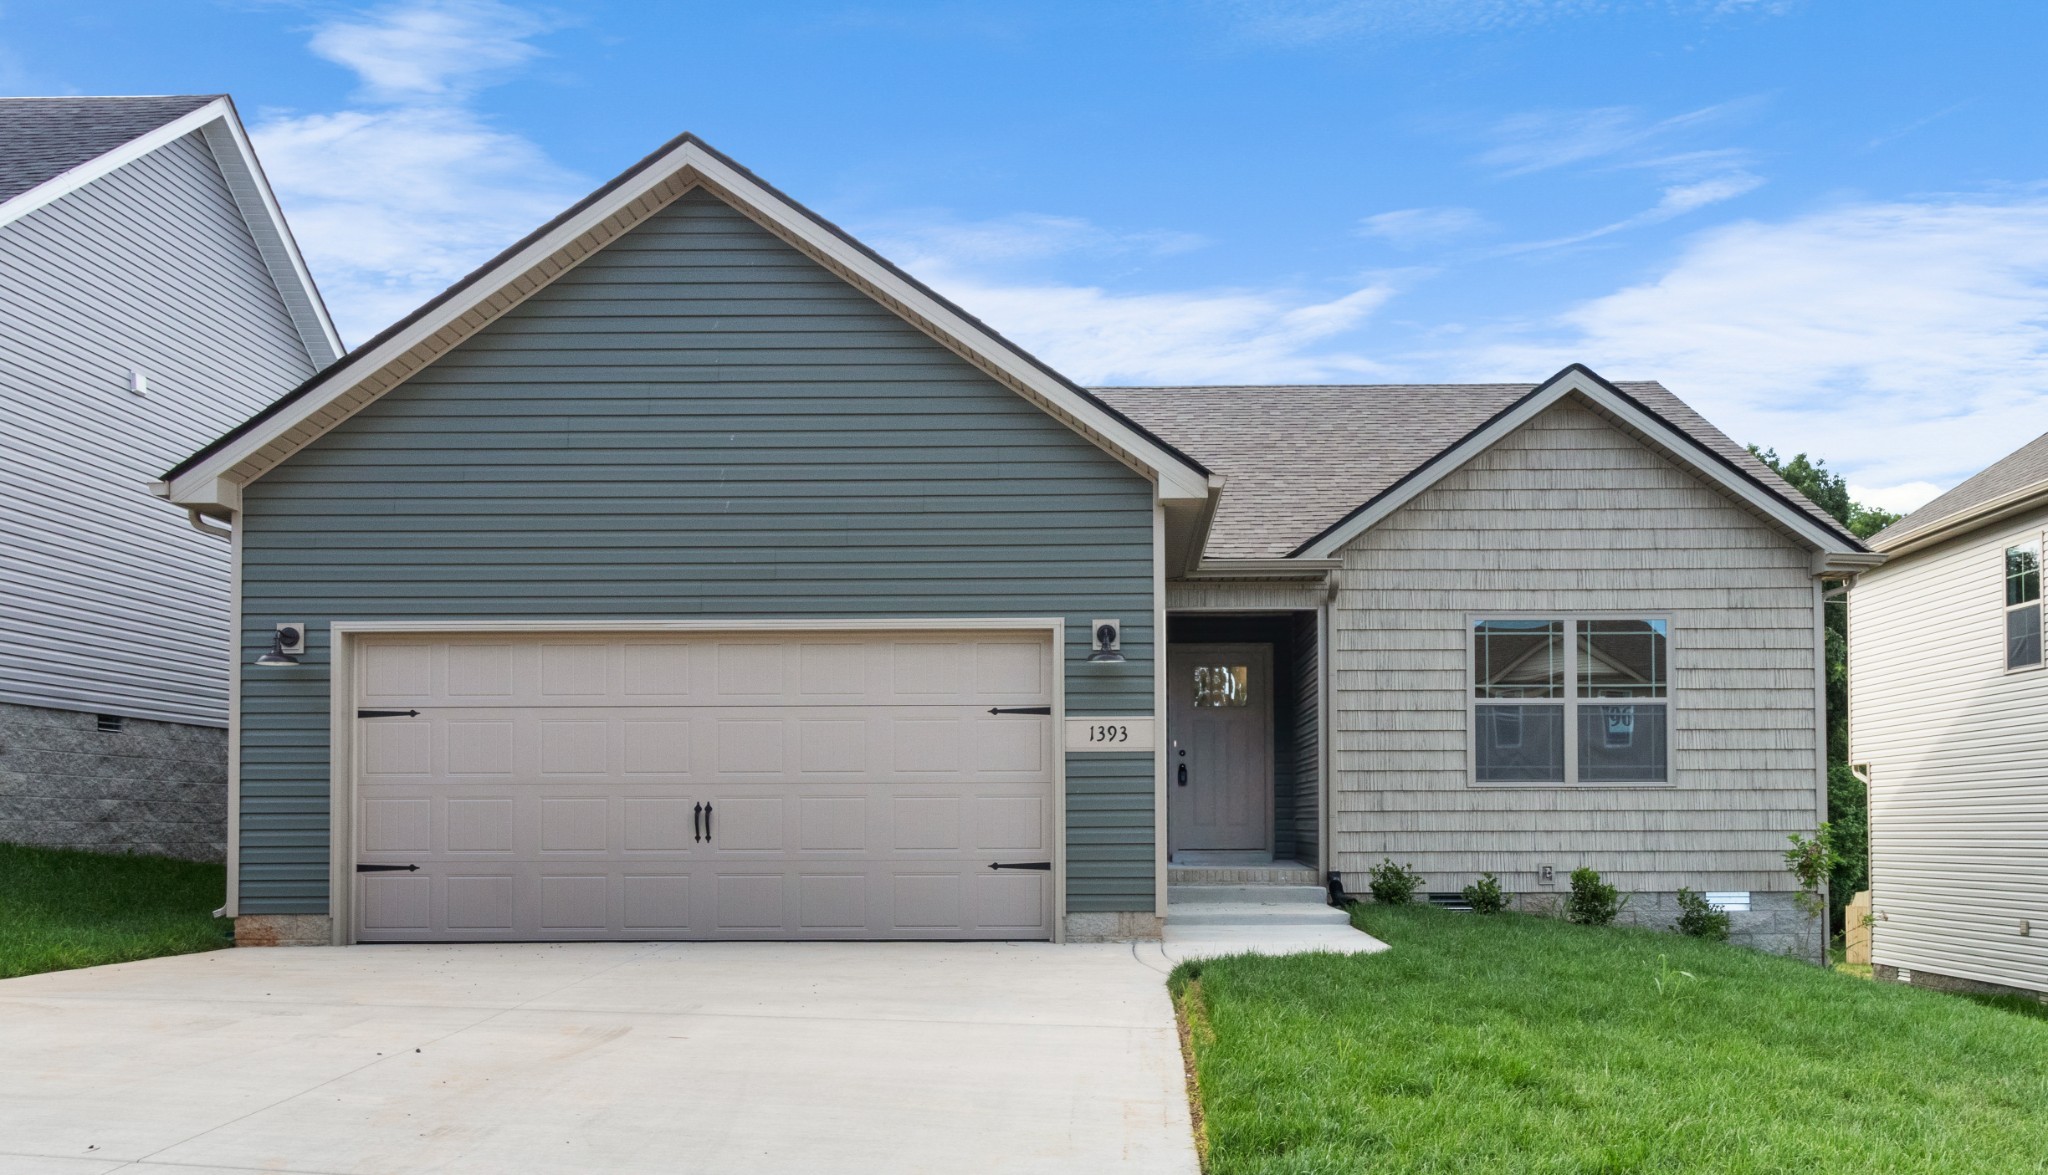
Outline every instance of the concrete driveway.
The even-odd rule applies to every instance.
[[[573,944],[244,949],[0,981],[0,1172],[138,1172],[882,1172],[1196,1171],[1182,1069],[1160,954],[1123,945],[963,944]]]

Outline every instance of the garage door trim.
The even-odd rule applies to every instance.
[[[351,945],[355,941],[354,866],[358,856],[354,787],[360,726],[355,719],[357,650],[363,639],[384,636],[460,636],[480,634],[551,635],[719,634],[723,633],[836,634],[871,632],[1025,632],[1049,635],[1052,643],[1052,729],[1063,730],[1065,710],[1065,622],[1064,618],[913,618],[710,620],[706,619],[634,620],[335,621],[330,624],[330,848],[329,911],[334,945]],[[1065,754],[1053,755],[1053,942],[1064,941],[1067,898],[1066,793]]]

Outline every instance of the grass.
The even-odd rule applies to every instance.
[[[224,867],[156,857],[108,855],[0,843],[0,978],[214,949],[231,945],[231,921],[210,916],[224,891]]]
[[[1213,1174],[1317,1172],[2011,1172],[2048,1170],[2048,1022],[1961,998],[1859,979],[1753,951],[1648,931],[1582,927],[1526,916],[1457,914],[1423,907],[1356,907],[1355,921],[1395,949],[1376,956],[1241,957],[1183,965],[1170,981],[1186,1022],[1201,1105],[1205,1169]]]

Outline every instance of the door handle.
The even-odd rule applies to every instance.
[[[700,802],[693,807],[693,842],[702,842],[702,817],[704,805]]]
[[[713,806],[707,801],[704,805],[704,840],[710,843],[713,839],[713,826],[712,822]]]
[[[1178,786],[1185,787],[1188,783],[1188,770],[1186,762],[1178,765],[1177,781]]]

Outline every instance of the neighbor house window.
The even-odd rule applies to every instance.
[[[2042,665],[2042,625],[2040,547],[2038,541],[2007,547],[2005,554],[2005,633],[2006,662],[2008,670]]]
[[[1655,784],[1669,781],[1669,634],[1666,620],[1629,618],[1481,619],[1473,623],[1473,781],[1482,784]]]

